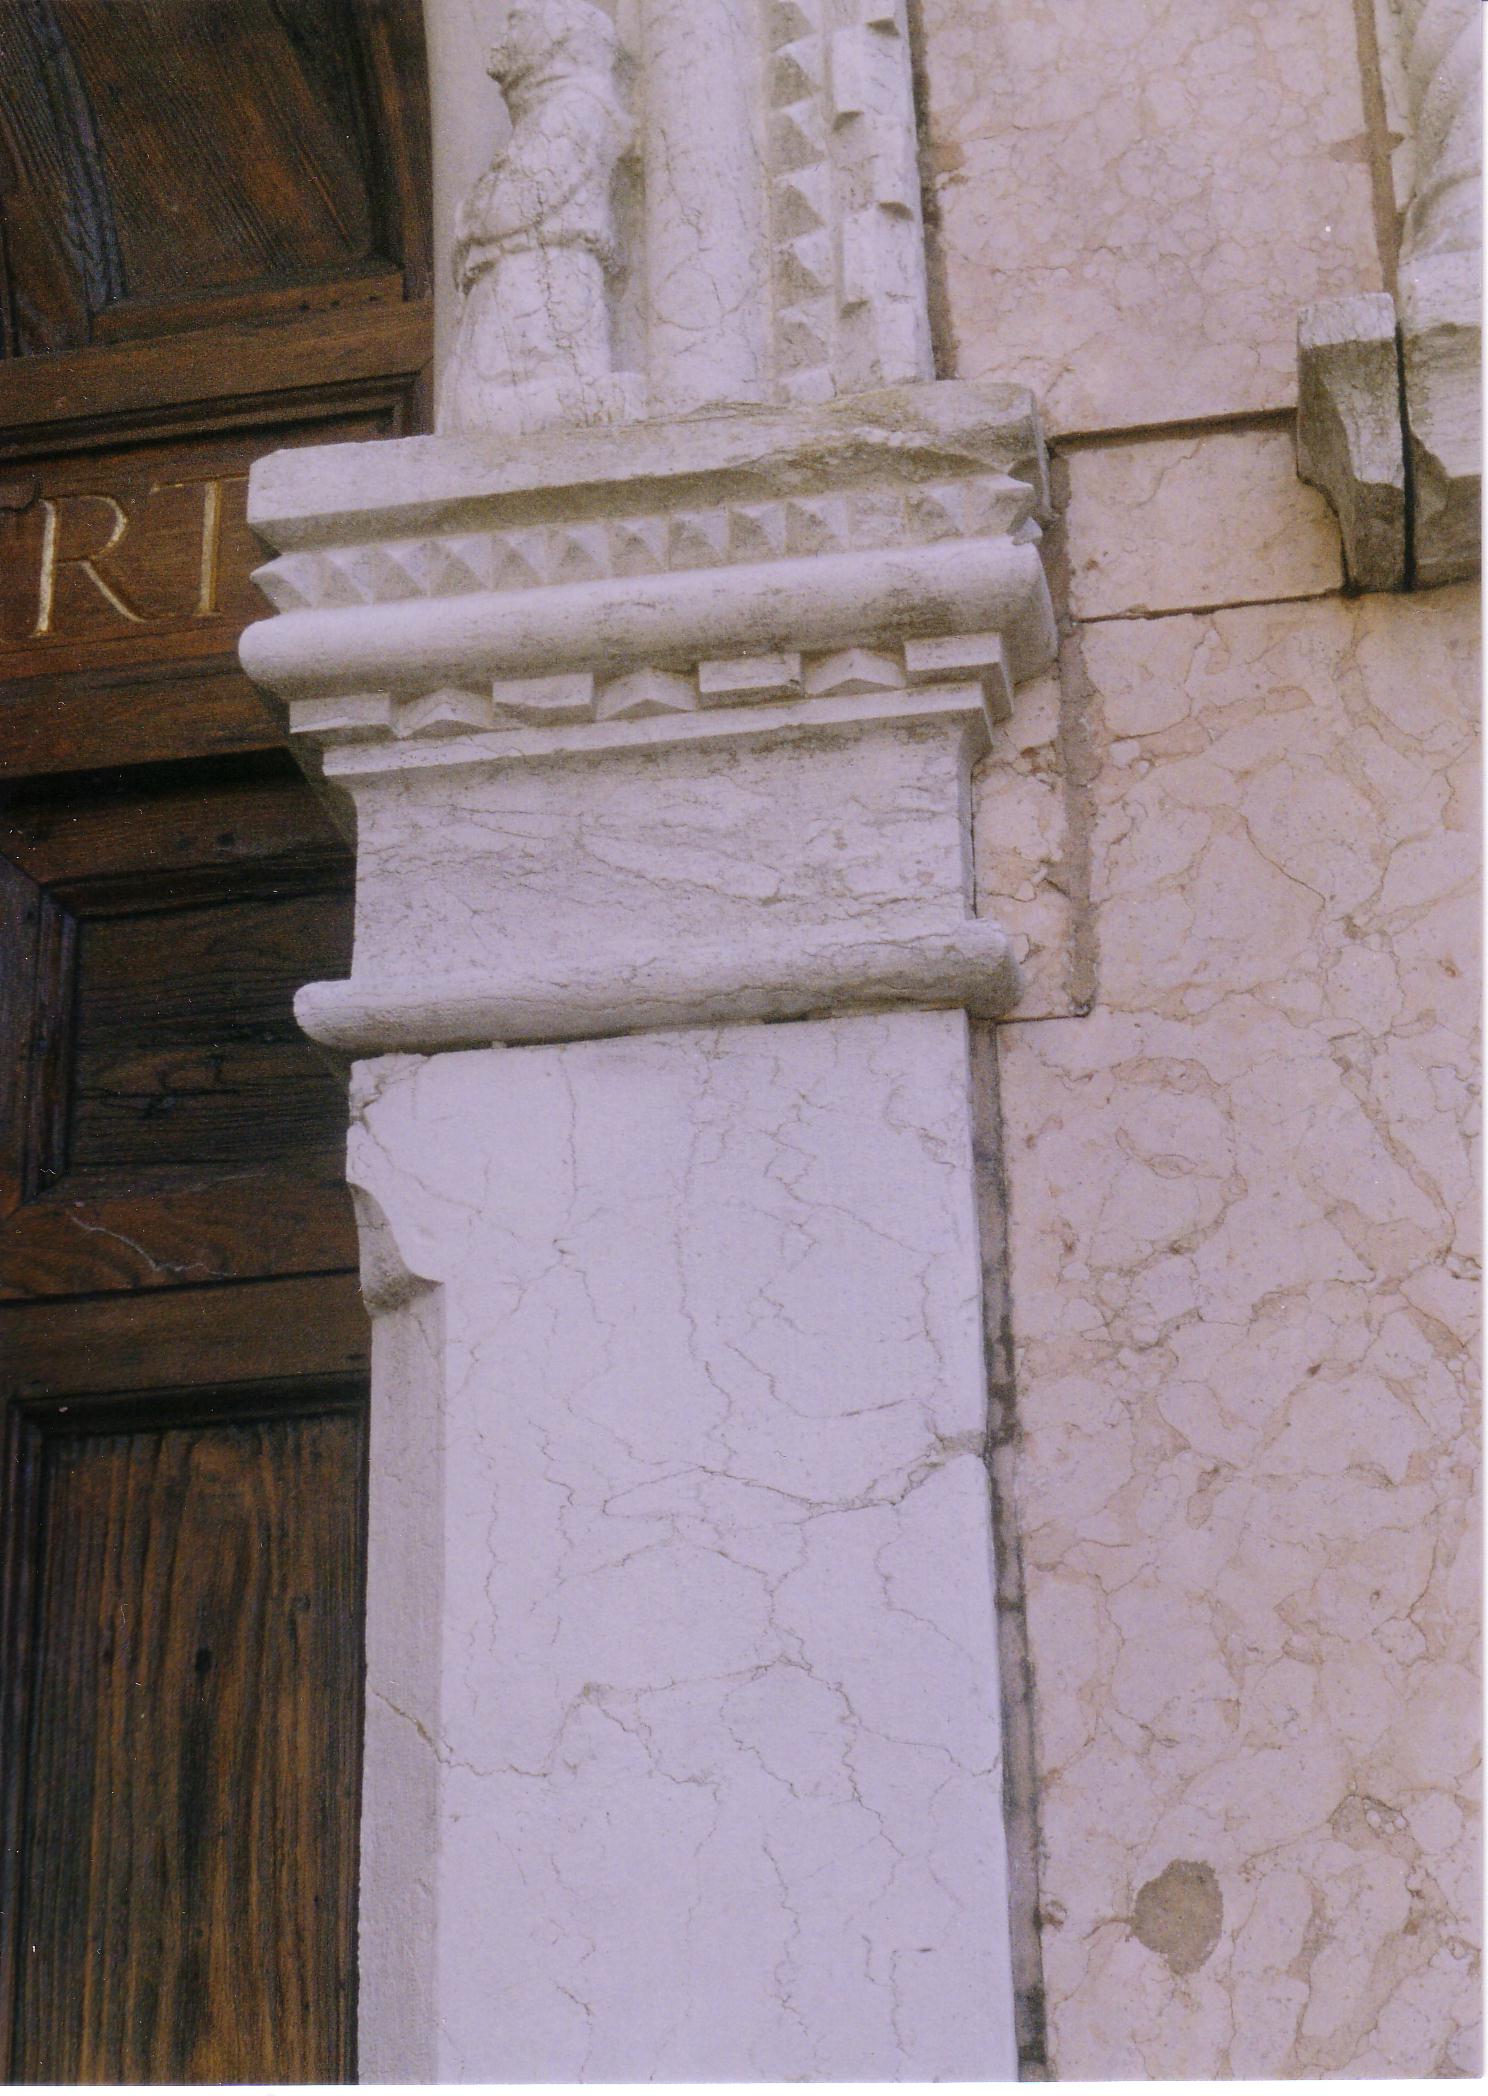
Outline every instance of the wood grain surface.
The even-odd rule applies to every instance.
[[[139,0],[123,8],[91,0],[9,0],[0,81],[0,156],[6,164],[5,241],[0,247],[0,355],[22,357],[81,346],[100,317],[127,308],[277,286],[287,278],[351,278],[394,266],[414,294],[425,281],[427,109],[418,0]]]
[[[69,1163],[77,1168],[166,1164],[237,1166],[335,1146],[346,1130],[345,1089],[295,1023],[292,997],[302,982],[345,974],[350,944],[351,895],[343,891],[82,921]]]
[[[66,2082],[313,2081],[346,2079],[352,2071],[356,1803],[360,1696],[363,1411],[351,1400],[338,1410],[218,1423],[93,1432],[58,1413],[31,1428],[38,1438],[30,1747],[20,1833],[23,1893],[12,2076]]]
[[[299,1275],[253,1282],[0,1304],[0,1400],[86,1397],[93,1393],[244,1386],[293,1377],[318,1378],[365,1374],[369,1358],[369,1327],[355,1272]]]
[[[0,1542],[0,2081],[332,2081],[352,2079],[367,1332],[344,1174],[345,1085],[294,1028],[294,989],[349,964],[349,840],[288,752],[283,708],[237,669],[240,629],[268,609],[250,578],[265,552],[245,523],[246,476],[255,459],[286,446],[415,434],[432,419],[429,155],[421,0],[0,0]]]

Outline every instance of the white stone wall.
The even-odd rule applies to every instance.
[[[1333,516],[1296,478],[1291,427],[1297,307],[1383,283],[1370,162],[1390,145],[1371,131],[1351,0],[1240,10],[1208,0],[922,0],[941,364],[952,375],[1031,382],[1051,419],[1061,522],[1052,542],[1065,627],[1058,673],[1025,690],[979,776],[978,886],[1022,942],[1030,992],[998,1032],[1016,1369],[1013,1511],[1026,1577],[1049,2070],[1060,2079],[1451,2075],[1476,2072],[1478,1751],[1474,1164],[1477,1012],[1476,589],[1346,598]]]

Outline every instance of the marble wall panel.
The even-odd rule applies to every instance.
[[[1053,2069],[1061,2079],[1458,2075],[1476,2072],[1478,1747],[1475,1309],[1477,886],[1475,600],[1467,591],[1238,608],[1084,627],[1098,997],[1091,1015],[1000,1028],[1022,1439],[1017,1479],[1038,1729],[1044,1956]]]
[[[1295,438],[1290,428],[1220,431],[1074,451],[1068,459],[1070,608],[1082,620],[1321,595],[1342,587],[1340,530],[1325,497],[1297,479]]]
[[[939,337],[943,364],[961,377],[1014,379],[1038,393],[1054,434],[1162,423],[1287,406],[1295,399],[1296,310],[1309,301],[1381,287],[1352,0],[1291,0],[1289,5],[1235,5],[1233,0],[921,0],[928,190],[939,217]]]

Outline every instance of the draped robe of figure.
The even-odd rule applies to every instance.
[[[615,91],[617,44],[613,25],[590,0],[516,0],[505,39],[492,51],[489,70],[504,90],[513,125],[510,139],[459,209],[453,262],[463,304],[441,402],[441,430],[516,432],[561,419],[602,419],[612,362],[608,277],[616,263],[612,187],[617,164],[630,145],[633,130]]]
[[[1396,0],[1404,38],[1403,53],[1410,97],[1415,166],[1412,193],[1403,231],[1402,264],[1407,272],[1436,255],[1477,251],[1481,245],[1482,112],[1480,86],[1482,37],[1481,0]]]

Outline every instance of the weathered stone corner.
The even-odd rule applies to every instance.
[[[1364,591],[1436,586],[1473,577],[1481,565],[1481,332],[1477,257],[1452,255],[1413,272],[1403,281],[1400,305],[1385,292],[1311,304],[1299,315],[1297,449],[1299,477],[1323,491],[1338,515],[1349,583]]]
[[[1361,590],[1402,589],[1406,578],[1406,480],[1394,301],[1384,292],[1313,304],[1299,315],[1297,448],[1299,476],[1327,496],[1339,518],[1347,576]]]

